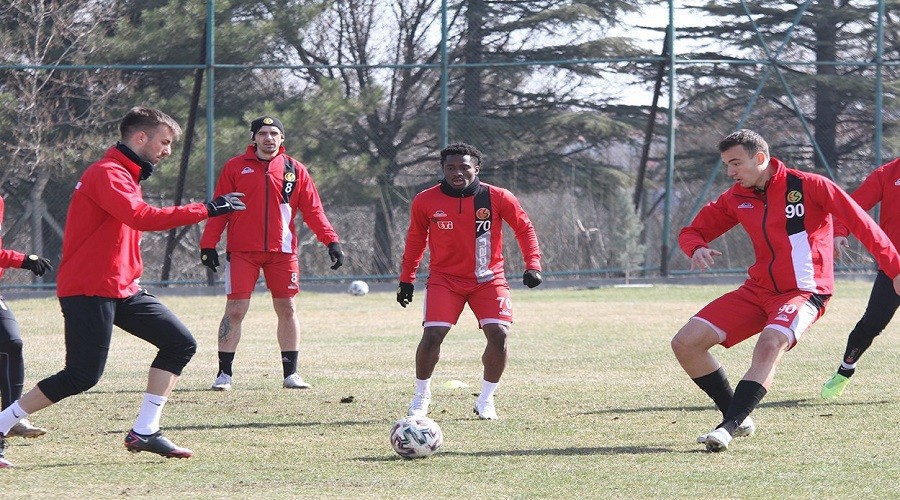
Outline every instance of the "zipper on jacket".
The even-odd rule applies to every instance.
[[[771,257],[768,267],[768,272],[774,288],[777,293],[782,293],[778,287],[776,278],[773,271],[775,258],[774,248],[769,238],[766,226],[768,211],[768,192],[763,192],[763,200],[764,212],[762,222],[762,233],[770,251]]]
[[[264,230],[263,246],[261,250],[264,252],[268,250],[267,243],[268,245],[269,214],[268,216],[269,208],[269,192],[268,188],[270,175],[269,170],[270,159],[266,165],[265,174],[263,179],[264,183],[265,200],[264,211],[264,219],[262,222]]]

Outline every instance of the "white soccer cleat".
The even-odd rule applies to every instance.
[[[735,430],[732,437],[750,437],[754,435],[756,430],[755,424],[749,415],[744,420]]]
[[[416,393],[413,398],[408,408],[407,416],[424,417],[428,415],[431,399],[430,395]]]
[[[717,428],[707,434],[699,436],[697,440],[698,443],[706,445],[706,450],[710,452],[719,452],[727,450],[728,447],[732,439],[732,435],[727,432],[724,428]]]
[[[299,374],[294,373],[284,379],[283,384],[283,388],[290,389],[307,389],[311,387],[310,384],[306,383]]]
[[[477,414],[478,418],[482,420],[499,420],[499,417],[496,411],[493,400],[484,402],[480,401],[476,401],[474,408],[474,413]]]
[[[211,387],[212,390],[217,391],[230,391],[232,387],[233,380],[231,376],[224,373],[220,373],[215,380],[213,385]]]
[[[22,419],[6,432],[6,437],[13,437],[34,438],[42,436],[47,433],[47,429],[45,428],[33,426],[28,419]]]

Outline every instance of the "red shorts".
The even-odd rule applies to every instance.
[[[492,322],[509,326],[512,322],[512,306],[508,282],[503,278],[497,279],[484,283],[478,283],[473,279],[462,279],[447,275],[432,273],[428,280],[424,303],[424,326],[450,326],[455,325],[467,302],[479,322],[479,327]]]
[[[752,285],[744,284],[739,288],[714,300],[696,314],[695,318],[708,324],[716,330],[722,340],[721,345],[728,348],[737,344],[759,333],[767,327],[784,333],[789,339],[789,349],[794,347],[800,338],[825,312],[825,307],[830,296],[801,291],[776,294]]]
[[[299,265],[297,255],[293,253],[267,252],[228,252],[224,269],[225,288],[228,299],[249,299],[254,289],[262,269],[266,284],[273,298],[290,298],[299,293]]]

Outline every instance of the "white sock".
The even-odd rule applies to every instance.
[[[495,383],[489,382],[483,379],[482,385],[482,389],[481,393],[478,398],[478,402],[483,402],[492,401],[499,382]]]
[[[148,393],[144,393],[142,402],[138,416],[133,427],[134,432],[145,435],[153,434],[160,430],[160,422],[162,410],[167,401],[166,397],[156,395]]]
[[[17,400],[1,412],[0,413],[0,434],[6,434],[15,425],[21,420],[27,417],[29,414],[23,410]]]
[[[849,364],[845,362],[841,362],[841,368],[847,370],[851,370],[856,368],[858,362],[850,364]]]
[[[426,379],[422,380],[417,378],[416,381],[416,394],[419,394],[430,397],[431,393],[430,387],[431,379]]]

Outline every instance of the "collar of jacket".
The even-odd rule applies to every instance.
[[[480,179],[476,176],[472,183],[463,189],[459,190],[454,188],[447,183],[446,179],[442,179],[440,183],[440,190],[448,196],[462,198],[472,196],[474,195],[480,186]]]
[[[148,161],[141,159],[136,153],[123,143],[117,142],[115,148],[126,156],[130,160],[136,164],[140,169],[139,182],[147,179],[152,175],[155,165]]]

